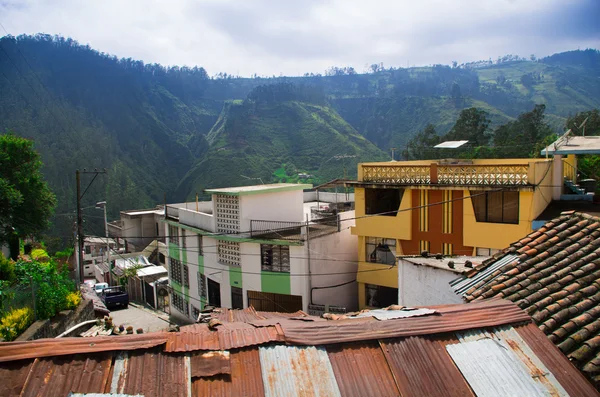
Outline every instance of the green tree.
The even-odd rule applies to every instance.
[[[573,135],[583,135],[585,131],[585,136],[593,136],[600,135],[600,112],[597,108],[592,110],[578,113],[574,116],[567,119],[565,126],[565,129],[571,129]],[[585,123],[582,127],[582,125],[585,120]]]
[[[460,115],[452,129],[444,136],[444,140],[468,140],[471,145],[482,146],[487,145],[489,141],[489,137],[487,134],[490,122],[485,111],[472,107],[461,111]]]
[[[537,104],[532,111],[521,114],[516,120],[501,126],[495,130],[493,140],[499,157],[514,157],[518,158],[533,157],[537,157],[549,138],[555,134],[550,126],[545,122],[545,105]]]
[[[403,154],[410,159],[431,159],[435,158],[438,151],[432,148],[441,142],[441,138],[436,131],[434,125],[428,124],[425,129],[415,135],[409,142],[407,146],[407,151]]]
[[[41,172],[42,163],[39,154],[34,150],[32,141],[10,133],[0,135],[0,241],[8,241],[13,232],[20,236],[36,236],[48,227],[56,204],[56,198],[49,188]]]

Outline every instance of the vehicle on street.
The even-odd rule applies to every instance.
[[[104,289],[109,287],[108,283],[97,283],[94,285],[94,289],[96,293],[96,294],[100,295]]]
[[[129,303],[129,297],[127,291],[121,286],[114,286],[112,287],[108,287],[102,290],[100,297],[103,302],[108,309],[111,310],[115,308],[127,308]]]

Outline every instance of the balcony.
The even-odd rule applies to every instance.
[[[305,222],[271,221],[267,220],[250,220],[250,238],[256,238],[282,240],[295,241],[306,241],[307,223]],[[314,217],[308,225],[309,236],[311,239],[338,232],[340,231],[340,226],[339,215],[327,217]]]
[[[497,186],[520,187],[531,187],[547,176],[547,167],[551,167],[550,161],[542,160],[514,159],[516,160],[478,160],[454,162],[440,161],[432,161],[428,164],[422,161],[416,162],[370,163],[359,165],[362,176],[358,181],[349,184],[362,185],[371,183],[376,184],[385,184],[413,186],[418,185],[445,186],[488,187]]]

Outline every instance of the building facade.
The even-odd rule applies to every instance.
[[[359,271],[357,275],[359,303],[360,308],[368,307],[367,294],[378,293],[382,296],[398,296],[398,269],[396,257],[406,255],[419,255],[425,251],[429,254],[479,256],[489,256],[531,231],[533,221],[551,201],[553,196],[553,160],[541,159],[478,159],[474,160],[435,160],[369,163],[358,164],[358,181],[348,183],[355,188],[356,210],[356,225],[352,231],[358,238]]]
[[[273,184],[244,187],[206,190],[212,197],[211,201],[167,205],[165,219],[165,231],[168,247],[169,278],[171,289],[171,315],[183,321],[193,321],[206,306],[234,308],[244,308],[251,306],[260,311],[293,312],[299,310],[309,311],[309,304],[333,305],[353,311],[357,305],[355,277],[357,268],[356,236],[351,235],[350,228],[354,223],[354,211],[337,212],[326,200],[322,192],[320,202],[314,201],[314,192],[302,192],[311,185],[291,184]]]

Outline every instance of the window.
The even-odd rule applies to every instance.
[[[383,308],[398,303],[398,288],[393,288],[369,284],[365,284],[365,291],[366,305],[370,307]]]
[[[179,229],[178,227],[173,225],[169,225],[168,231],[169,233],[169,242],[170,242],[177,245],[179,244]]]
[[[198,321],[199,316],[200,314],[200,310],[196,307],[194,305],[190,305],[192,310],[192,319],[193,317],[194,321]]]
[[[189,288],[189,269],[188,265],[183,265],[183,286]]]
[[[156,223],[156,236],[159,236],[160,235],[159,230],[159,225],[160,224]]]
[[[219,283],[210,279],[207,279],[208,293],[208,301],[210,305],[216,307],[221,307],[220,285]]]
[[[231,289],[232,308],[235,309],[243,309],[243,292],[242,288],[232,286]]]
[[[202,250],[203,244],[202,235],[198,235],[197,238],[197,247],[198,255],[203,255],[203,251]]]
[[[366,247],[366,262],[394,265],[396,264],[396,239],[365,237]]]
[[[172,258],[169,258],[170,263],[170,267],[171,279],[179,284],[182,284],[182,279],[181,262]]]
[[[182,229],[181,238],[181,244],[182,248],[186,248],[186,231]]]
[[[290,273],[290,265],[289,246],[261,244],[261,254],[262,264],[261,268],[263,271],[282,272]]]
[[[232,266],[240,266],[240,247],[239,243],[235,242],[222,241],[218,241],[218,260],[220,263]]]
[[[175,308],[180,312],[187,315],[189,311],[188,309],[187,311],[187,303],[181,294],[174,292],[172,294],[172,303]]]
[[[478,247],[476,250],[476,256],[490,256],[494,255],[500,251],[498,249]]]
[[[515,224],[519,224],[519,191],[513,191],[483,192],[475,191],[471,191],[470,194],[477,223],[478,222],[502,223]]]
[[[365,191],[365,214],[380,214],[386,216],[396,216],[403,196],[404,189],[373,189],[367,188]]]
[[[200,298],[204,298],[206,301],[207,295],[206,276],[198,271],[197,275],[198,279],[198,293]]]

